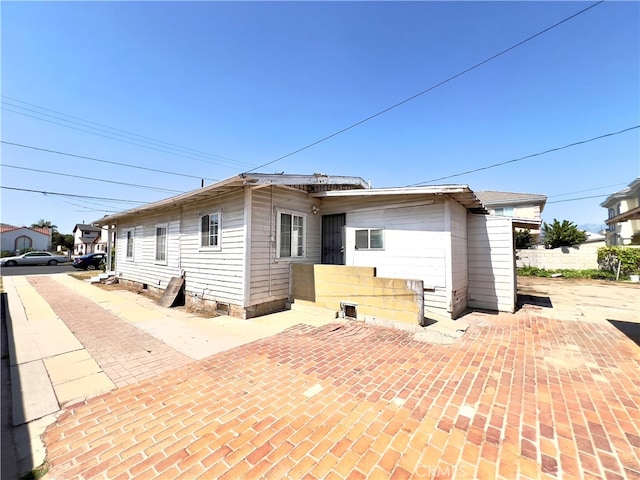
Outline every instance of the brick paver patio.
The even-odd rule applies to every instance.
[[[27,277],[30,283],[47,302],[53,310],[63,321],[117,387],[122,387],[156,375],[168,370],[188,364],[192,359],[101,307],[85,297],[68,289],[60,294],[61,285],[51,277],[45,276]]]
[[[337,323],[318,328],[298,326],[273,337],[233,349],[66,408],[63,414],[44,436],[51,468],[49,478],[159,479],[164,478],[278,479],[537,478],[640,478],[640,348],[606,322],[557,321],[540,317],[528,309],[513,315],[474,315],[464,319],[472,325],[461,339],[448,346],[417,342],[410,333],[352,323]]]

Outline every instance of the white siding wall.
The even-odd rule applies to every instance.
[[[136,223],[129,221],[121,222],[118,226],[116,250],[116,270],[126,279],[156,287],[165,288],[171,277],[178,276],[185,272],[185,292],[207,300],[213,300],[242,306],[244,295],[244,224],[243,193],[240,189],[236,193],[220,196],[205,203],[193,204],[183,209],[176,209],[151,216],[145,216],[143,221]],[[204,249],[200,248],[200,216],[221,210],[221,246],[219,250]],[[155,225],[168,223],[168,252],[166,265],[155,263]],[[126,232],[129,228],[134,230],[134,252],[133,259],[126,259]]]
[[[285,299],[289,296],[290,266],[291,262],[320,263],[321,225],[321,214],[313,215],[311,206],[320,204],[308,196],[306,192],[289,188],[271,186],[256,190],[252,192],[252,226],[250,238],[251,243],[250,292],[249,305],[255,305],[266,302]],[[306,220],[306,254],[304,258],[276,258],[276,248],[278,233],[276,229],[276,214],[277,210],[286,210],[298,215],[303,215]]]
[[[452,279],[451,308],[453,316],[456,317],[464,311],[467,307],[468,285],[468,259],[467,252],[468,248],[467,233],[467,210],[461,205],[454,201],[449,201],[449,205],[451,233],[451,261]]]
[[[244,302],[244,261],[245,257],[244,238],[245,228],[243,191],[238,189],[233,193],[222,195],[210,201],[194,205],[184,209],[182,223],[181,267],[185,274],[185,287],[187,293],[195,294],[199,298],[242,306]],[[200,224],[202,215],[210,214],[217,211],[221,213],[221,249],[203,248],[200,245]]]
[[[180,211],[175,210],[163,215],[148,216],[136,223],[120,224],[118,228],[116,248],[116,271],[121,274],[122,278],[165,289],[171,277],[180,275],[179,258],[179,245]],[[155,247],[156,243],[155,232],[156,225],[165,224],[167,228],[167,262],[155,262]],[[132,259],[126,257],[126,244],[127,232],[130,229],[134,231],[134,250]]]
[[[445,217],[444,202],[425,205],[397,206],[393,208],[367,207],[362,204],[358,207],[353,206],[354,212],[346,214],[345,241],[346,264],[352,266],[375,266],[378,277],[416,279],[424,281],[424,291],[425,310],[432,310],[444,314],[447,309],[447,288],[446,273],[448,268],[446,248],[450,241],[450,234],[444,231]],[[355,250],[355,231],[362,228],[384,228],[384,250]]]
[[[510,218],[503,217],[468,214],[468,249],[469,283],[468,306],[474,308],[513,312],[515,310],[516,290],[513,230]]]

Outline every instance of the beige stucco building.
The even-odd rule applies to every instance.
[[[605,201],[601,203],[602,207],[607,209],[608,217],[605,221],[608,226],[606,233],[606,242],[608,246],[623,245],[640,242],[640,177],[639,177],[629,184],[627,188],[611,194]]]
[[[475,193],[483,205],[491,215],[508,217],[512,218],[515,227],[530,229],[531,233],[535,235],[539,234],[539,230],[541,222],[541,214],[545,206],[547,198],[546,195],[497,191],[479,191]]]

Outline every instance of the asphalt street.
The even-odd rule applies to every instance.
[[[62,264],[54,266],[41,265],[6,267],[0,268],[0,275],[5,276],[28,275],[37,275],[59,273],[67,273],[77,270],[72,267],[71,263],[66,264]]]

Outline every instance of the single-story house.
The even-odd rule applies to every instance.
[[[0,241],[1,245],[0,249],[3,251],[20,252],[27,249],[47,251],[51,249],[51,242],[52,232],[50,228],[30,227],[21,227],[4,224],[0,224]]]
[[[121,280],[161,292],[173,277],[183,277],[187,305],[208,305],[245,319],[283,309],[287,303],[302,298],[365,320],[379,317],[403,322],[422,323],[424,318],[457,318],[467,307],[514,312],[516,304],[516,286],[513,218],[489,215],[473,191],[466,185],[394,188],[372,188],[360,177],[313,175],[242,174],[187,193],[108,216],[93,223],[115,230],[116,253],[114,270]],[[400,311],[412,310],[411,318]],[[396,302],[399,295],[407,302]]]
[[[85,255],[90,253],[105,252],[107,247],[107,237],[108,231],[105,229],[91,225],[83,224],[76,224],[73,230],[74,243],[73,254],[76,255]]]

